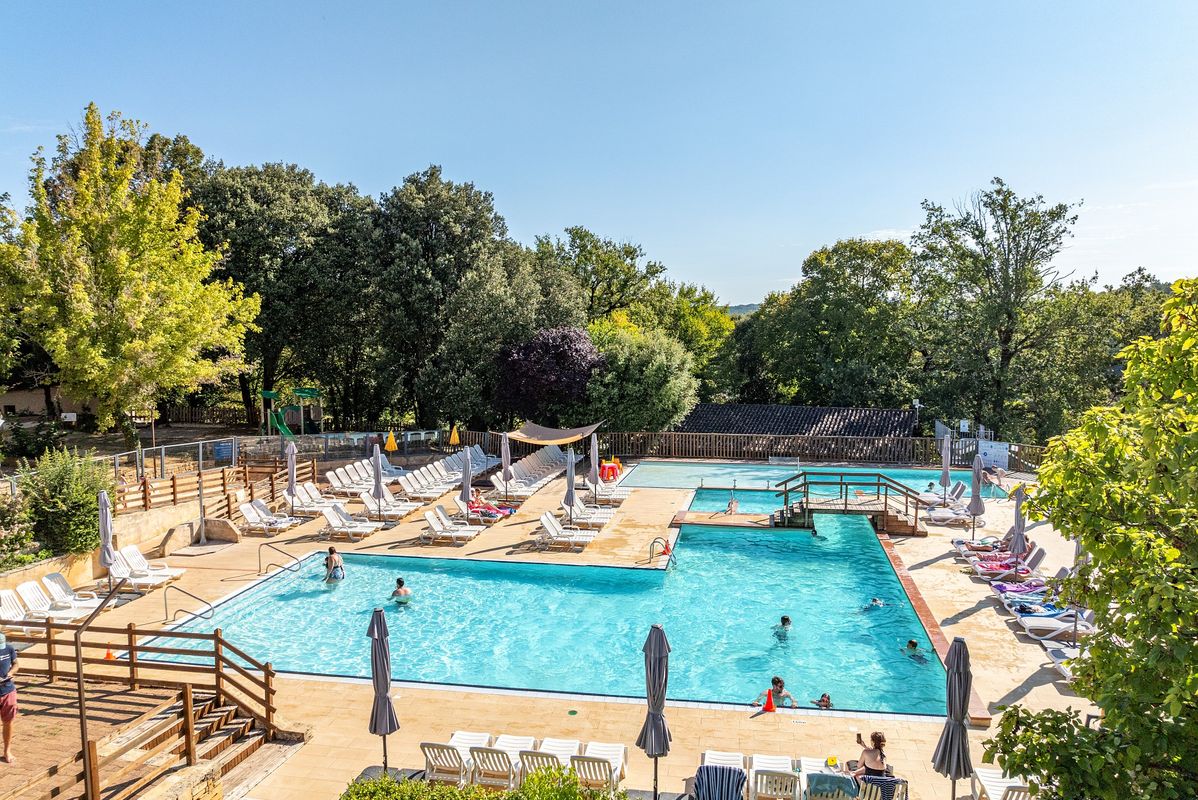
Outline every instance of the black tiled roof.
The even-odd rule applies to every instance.
[[[838,436],[895,437],[911,436],[917,424],[917,413],[915,409],[892,409],[813,407],[785,405],[699,403],[675,429],[680,432],[702,433]]]

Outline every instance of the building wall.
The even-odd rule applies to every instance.
[[[45,412],[45,404],[43,391],[39,389],[26,390],[20,388],[0,393],[0,412],[9,407],[14,407],[18,415],[42,416]],[[84,404],[61,394],[58,388],[53,388],[52,392],[62,411],[80,413],[84,411]]]

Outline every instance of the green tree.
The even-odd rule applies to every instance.
[[[244,337],[258,311],[258,299],[246,296],[232,281],[212,280],[218,253],[205,248],[197,236],[198,211],[185,208],[182,181],[176,171],[167,180],[138,176],[137,162],[131,158],[142,127],[113,113],[106,128],[94,103],[85,112],[83,136],[76,151],[67,136],[60,137],[57,155],[49,165],[40,153],[35,156],[31,179],[32,206],[30,220],[22,227],[22,255],[1,287],[7,307],[20,307],[17,324],[21,335],[41,347],[53,361],[57,379],[67,394],[96,402],[97,423],[102,430],[127,420],[130,412],[152,407],[159,393],[181,387],[192,387],[240,369]],[[47,186],[54,186],[53,203]]]
[[[1015,705],[1004,712],[997,735],[987,743],[987,759],[996,758],[1009,772],[1034,778],[1042,798],[1065,800],[1075,798],[1191,798],[1198,781],[1198,436],[1198,280],[1179,280],[1164,307],[1162,338],[1141,337],[1124,350],[1123,396],[1118,402],[1086,411],[1077,427],[1051,442],[1039,475],[1040,485],[1031,506],[1066,536],[1077,540],[1089,557],[1060,587],[1063,599],[1094,610],[1096,632],[1086,637],[1085,653],[1073,662],[1075,689],[1105,712],[1098,730],[1087,729],[1075,712],[1032,712]]]
[[[654,431],[666,429],[680,421],[694,406],[697,400],[698,382],[693,373],[693,359],[689,352],[676,340],[659,331],[633,331],[601,321],[591,325],[589,331],[603,358],[603,366],[594,373],[587,387],[586,411],[573,421],[579,424],[606,419],[608,429],[630,431]]]
[[[603,318],[617,311],[629,309],[644,299],[656,280],[664,274],[666,268],[657,261],[644,261],[644,252],[640,245],[601,238],[583,226],[567,227],[565,240],[543,236],[537,238],[535,248],[538,260],[545,269],[560,268],[574,275],[584,294],[588,323]]]
[[[274,390],[282,379],[299,375],[292,347],[305,333],[305,322],[296,310],[311,299],[304,291],[306,277],[300,265],[310,259],[317,239],[327,232],[331,223],[329,206],[322,194],[328,187],[317,182],[312,173],[297,166],[276,163],[259,166],[216,168],[193,188],[192,200],[204,210],[200,233],[203,242],[210,248],[223,250],[219,273],[245,287],[262,301],[256,329],[247,335],[245,346],[247,360],[256,367],[257,375],[244,371],[237,377],[248,422],[255,421],[260,403],[255,389]]]
[[[693,284],[684,283],[680,284],[659,280],[631,310],[630,317],[642,328],[655,328],[678,340],[692,356],[695,374],[699,381],[699,397],[705,401],[710,400],[724,383],[720,374],[720,364],[714,362],[734,329],[734,322],[727,309],[709,289]]]
[[[439,166],[434,166],[408,177],[401,185],[380,198],[375,223],[380,288],[381,320],[390,343],[382,367],[388,379],[396,385],[396,394],[414,406],[418,424],[428,427],[437,423],[436,402],[419,394],[417,385],[422,371],[426,371],[442,344],[449,319],[449,300],[468,271],[474,268],[506,238],[506,224],[494,208],[492,196],[468,183],[456,183],[444,179]]]
[[[926,219],[914,238],[924,270],[935,272],[945,300],[937,309],[947,313],[939,330],[942,343],[939,352],[951,356],[951,364],[939,366],[965,378],[955,392],[974,417],[1002,435],[1010,435],[1013,412],[1010,404],[1015,391],[1014,373],[1020,359],[1054,335],[1057,316],[1044,308],[1063,279],[1053,265],[1077,218],[1070,204],[1047,205],[1042,196],[1020,197],[998,177],[989,190],[980,192],[952,212],[925,200]]]

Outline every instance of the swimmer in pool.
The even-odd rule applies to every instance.
[[[783,615],[779,624],[774,626],[773,633],[776,639],[780,642],[784,642],[788,641],[790,631],[792,624],[791,619],[788,615]]]
[[[916,663],[921,664],[928,664],[928,659],[921,651],[918,643],[914,640],[909,640],[901,650],[906,656]]]
[[[869,603],[862,607],[861,611],[858,613],[866,613],[871,611],[876,608],[885,607],[887,604],[879,598],[873,597]]]
[[[787,701],[791,707],[795,707],[797,704],[794,697],[785,688],[784,682],[782,678],[778,676],[774,676],[771,681],[771,688],[761,693],[757,697],[752,703],[753,706],[761,706],[767,694],[772,694],[775,707],[782,707]]]
[[[343,559],[333,546],[328,547],[328,554],[325,559],[326,574],[324,579],[326,583],[340,581],[346,577]]]
[[[404,579],[401,577],[396,579],[396,587],[391,596],[397,602],[402,603],[406,603],[410,601],[412,597],[412,590],[406,587]]]
[[[821,709],[829,709],[833,708],[831,699],[829,693],[823,693],[818,700],[811,700],[810,702]]]

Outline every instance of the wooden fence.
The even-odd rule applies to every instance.
[[[937,440],[931,437],[780,436],[774,435],[663,432],[598,432],[600,452],[605,456],[750,460],[767,460],[771,458],[793,458],[800,462],[829,462],[940,465],[940,455]],[[1039,467],[1044,447],[1012,443],[1009,454],[1010,470],[1034,473]],[[478,444],[489,453],[498,453],[501,435],[495,433],[468,431],[460,434],[463,445]],[[977,450],[975,441],[966,439],[955,443],[952,466],[970,467]],[[536,447],[512,440],[510,444],[513,460],[533,451]],[[584,450],[590,445],[581,441],[576,447]]]
[[[209,407],[172,406],[168,408],[162,416],[167,422],[182,424],[216,424],[228,426],[242,426],[247,425],[245,409],[240,407],[223,406]]]
[[[269,741],[276,734],[275,672],[270,662],[261,663],[224,638],[220,629],[207,633],[141,628],[131,623],[124,627],[90,626],[83,631],[77,649],[75,635],[82,625],[40,620],[0,620],[0,626],[9,631],[7,640],[28,645],[21,653],[21,673],[44,675],[52,682],[59,678],[77,680],[76,661],[81,658],[84,680],[124,683],[131,687],[154,686],[178,688],[180,693],[127,725],[123,730],[163,717],[101,757],[100,750],[123,734],[120,730],[102,740],[87,740],[87,759],[82,751],[69,755],[63,762],[29,779],[12,797],[56,797],[83,786],[86,796],[100,798],[103,787],[120,787],[102,796],[106,800],[122,800],[133,797],[152,781],[181,763],[196,764],[196,733],[191,698],[196,689],[211,691],[223,704],[232,705],[262,726]],[[190,658],[190,663],[176,663],[145,658],[161,655]],[[167,712],[177,705],[176,714]]]
[[[232,518],[236,511],[236,496],[239,491],[246,491],[246,501],[261,498],[273,501],[280,499],[287,484],[286,461],[273,460],[266,462],[244,462],[236,467],[226,467],[187,474],[174,474],[164,478],[145,478],[133,483],[117,485],[113,493],[113,511],[117,514],[148,510],[153,508],[182,504],[200,499],[202,487],[205,516],[212,518]],[[297,461],[297,482],[314,481],[317,473],[315,460]]]

